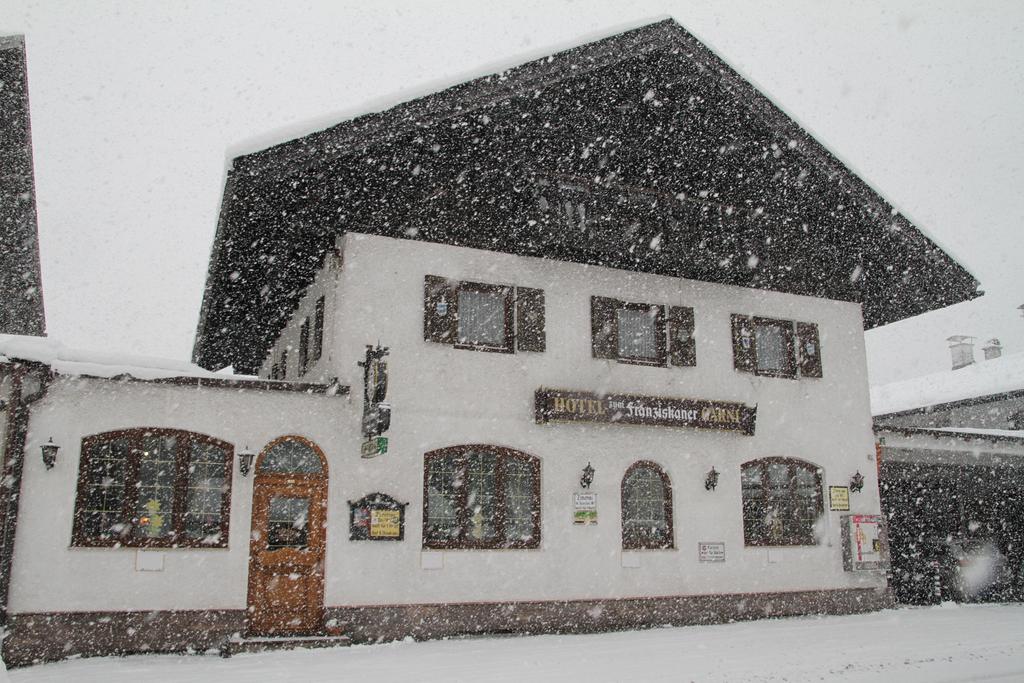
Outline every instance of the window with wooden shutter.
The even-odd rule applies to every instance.
[[[324,324],[325,302],[325,298],[321,296],[317,301],[315,307],[313,333],[312,341],[311,360],[315,361],[320,359],[322,355]]]
[[[424,293],[424,340],[447,344],[454,344],[456,339],[458,318],[457,313],[457,297],[456,288],[445,278],[427,274],[425,278]]]
[[[439,276],[426,275],[424,289],[424,340],[465,349],[504,353],[519,351],[543,352],[546,347],[546,333],[543,290],[530,288],[472,282],[455,282]]]
[[[671,306],[669,310],[669,362],[675,366],[696,366],[696,348],[694,336],[694,318],[693,309],[689,307],[681,307]]]
[[[514,349],[512,344],[513,330],[512,287],[466,282],[461,282],[456,293],[457,300],[456,345],[460,347],[486,351],[512,353]]]
[[[732,340],[734,359],[734,366],[736,370],[744,372],[756,372],[756,354],[755,339],[752,319],[748,316],[732,314]]]
[[[597,358],[618,359],[618,331],[616,310],[620,307],[622,302],[610,298],[591,296],[592,347],[593,357]]]
[[[629,303],[612,298],[591,296],[592,352],[595,358],[613,359],[622,363],[661,366],[696,366],[696,349],[694,337],[693,309],[688,307],[667,307],[659,304],[639,303]]]
[[[650,365],[666,365],[665,321],[664,307],[646,304],[621,303],[616,311],[617,343],[617,357],[620,362]]]
[[[820,354],[820,345],[817,325],[812,323],[796,322],[797,348],[799,371],[801,376],[818,378],[822,377],[822,366]]]
[[[299,375],[305,375],[309,362],[309,343],[310,321],[307,317],[303,322],[300,327],[299,356]]]
[[[733,314],[732,319],[732,334],[735,368],[740,371],[753,373],[764,376],[794,378],[799,377],[821,377],[822,373],[817,325],[763,317],[755,317]]]
[[[754,322],[755,349],[757,373],[761,375],[781,377],[795,377],[797,370],[794,339],[793,325],[792,321],[755,317]]]
[[[516,343],[518,351],[539,352],[544,352],[546,347],[545,308],[544,290],[520,287],[516,291]]]

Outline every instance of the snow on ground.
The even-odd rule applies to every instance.
[[[172,655],[85,659],[11,671],[11,683],[136,683],[140,681],[240,683],[259,681],[417,681],[673,681],[890,681],[939,683],[957,681],[1024,681],[1024,604],[955,606],[890,610],[870,614],[834,617],[814,617],[589,635],[459,639],[418,643],[406,642],[345,648],[236,655],[232,658]]]

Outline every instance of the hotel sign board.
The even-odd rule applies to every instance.
[[[746,435],[754,435],[757,408],[740,403],[700,399],[685,399],[627,394],[600,394],[592,392],[548,389],[540,388],[535,393],[535,418],[538,425],[553,422],[583,422],[695,428],[734,431]]]

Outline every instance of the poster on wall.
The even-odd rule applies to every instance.
[[[597,524],[597,514],[596,493],[573,493],[573,523],[579,525],[584,525]]]
[[[843,558],[845,571],[885,570],[889,567],[888,546],[883,517],[879,515],[842,515]]]
[[[404,514],[407,503],[401,503],[385,493],[372,493],[355,502],[349,501],[350,511],[350,541],[402,541],[404,537]]]

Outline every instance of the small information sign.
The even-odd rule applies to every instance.
[[[597,514],[596,493],[573,493],[573,523],[582,525],[597,524]]]
[[[354,502],[350,501],[350,540],[391,541],[401,541],[404,537],[404,514],[407,503],[400,503],[393,498],[383,493],[374,493]]]
[[[375,457],[378,455],[387,453],[388,449],[388,437],[379,436],[377,437],[372,437],[363,442],[361,446],[361,457],[366,459]]]
[[[845,486],[829,486],[829,493],[830,511],[850,511],[849,488]]]
[[[698,542],[698,554],[700,562],[717,563],[725,562],[725,542]]]
[[[401,511],[389,509],[372,509],[370,512],[370,530],[369,534],[371,538],[398,538],[401,534]]]

